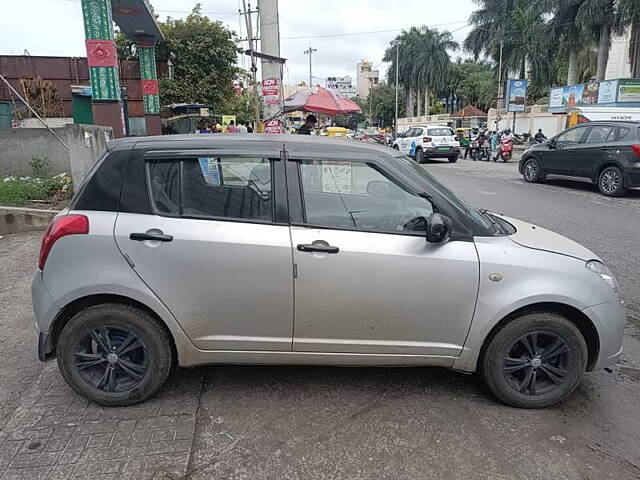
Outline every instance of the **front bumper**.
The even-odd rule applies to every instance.
[[[609,302],[590,307],[583,310],[583,313],[589,317],[597,331],[599,339],[599,349],[597,359],[591,370],[603,369],[616,363],[622,355],[622,345],[626,321],[626,310],[624,306],[621,302]]]

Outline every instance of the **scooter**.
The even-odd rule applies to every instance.
[[[513,152],[513,142],[510,140],[503,140],[499,148],[499,155],[502,160],[506,163],[511,159]],[[494,161],[496,161],[495,159],[494,157]]]
[[[477,140],[472,140],[470,144],[470,154],[471,158],[473,161],[477,161],[479,157],[479,144]]]
[[[490,147],[489,142],[487,139],[480,148],[480,153],[479,160],[489,161],[491,157],[491,151]]]

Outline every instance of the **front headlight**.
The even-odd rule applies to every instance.
[[[620,294],[619,287],[618,283],[613,274],[606,265],[599,261],[595,260],[591,260],[586,263],[586,268],[592,272],[599,276],[612,288],[618,297],[622,300]]]

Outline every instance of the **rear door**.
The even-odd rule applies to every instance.
[[[581,150],[584,148],[583,141],[589,127],[585,125],[579,125],[560,134],[555,140],[555,147],[550,149],[543,154],[543,167],[547,172],[568,175],[578,175],[576,168],[577,159],[582,154]]]
[[[277,207],[286,201],[284,179],[276,173],[283,162],[264,155],[225,155],[202,152],[192,154],[188,152],[152,153],[131,161],[141,172],[127,172],[127,180],[143,178],[132,187],[125,186],[115,229],[117,244],[134,270],[175,316],[196,347],[206,350],[291,350],[293,322],[293,286],[292,255],[288,221]],[[136,196],[141,207],[132,207],[126,198]]]
[[[598,125],[591,126],[585,138],[581,148],[577,149],[579,154],[575,156],[574,168],[580,176],[594,178],[599,166],[609,161],[611,157],[615,157],[615,148],[612,148],[615,140],[616,129],[614,125]]]

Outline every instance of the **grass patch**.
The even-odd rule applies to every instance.
[[[71,190],[70,180],[68,176],[56,176],[58,177],[44,179],[36,178],[24,178],[12,177],[0,178],[0,205],[11,206],[23,206],[34,200],[44,201],[52,199],[57,200],[61,200],[70,196]]]

